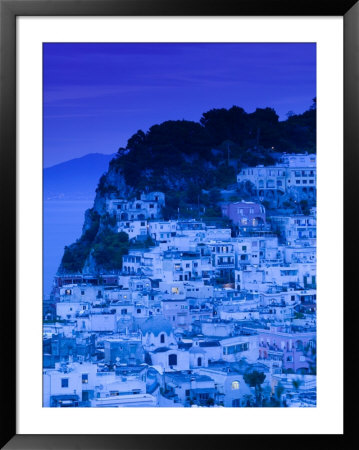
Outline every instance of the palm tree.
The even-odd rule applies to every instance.
[[[279,406],[282,406],[282,395],[285,389],[283,385],[279,382],[276,387],[275,390],[275,397],[278,402],[279,402]]]
[[[298,393],[299,389],[302,384],[302,379],[301,381],[298,377],[297,379],[293,379],[292,382],[293,387],[296,393]]]
[[[243,378],[246,384],[247,384],[251,387],[255,387],[256,406],[261,406],[262,400],[261,390],[262,391],[261,385],[264,381],[266,377],[266,376],[263,372],[259,372],[255,370],[252,372],[248,372],[243,375]]]

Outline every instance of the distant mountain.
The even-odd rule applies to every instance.
[[[114,158],[115,154],[109,155],[105,154],[93,153],[44,169],[43,174],[44,200],[55,199],[64,199],[68,200],[79,199],[93,199],[99,178],[108,170],[109,162]]]

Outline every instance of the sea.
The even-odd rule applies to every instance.
[[[43,272],[43,293],[45,299],[49,297],[53,284],[53,280],[61,261],[65,246],[73,243],[81,236],[82,228],[84,221],[84,216],[86,209],[91,208],[93,204],[93,199],[69,200],[54,199],[44,201],[43,210],[44,215],[43,244],[43,259],[44,263]]]

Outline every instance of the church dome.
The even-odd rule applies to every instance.
[[[167,320],[162,316],[152,316],[146,320],[141,326],[142,333],[145,335],[145,334],[152,333],[156,336],[157,336],[161,333],[165,333],[169,336],[172,332],[173,330],[171,325],[169,321]]]

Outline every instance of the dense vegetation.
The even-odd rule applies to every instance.
[[[199,123],[188,121],[169,121],[151,127],[147,133],[140,130],[129,139],[126,148],[120,148],[115,159],[110,162],[110,168],[121,171],[124,175],[126,183],[138,192],[146,190],[158,190],[174,195],[179,189],[183,193],[182,202],[194,204],[198,203],[198,194],[193,187],[208,190],[215,188],[224,188],[236,182],[235,176],[241,166],[261,164],[268,165],[274,163],[273,152],[316,152],[316,99],[308,111],[298,115],[289,112],[287,120],[281,121],[273,108],[256,109],[252,114],[237,106],[228,109],[213,109],[203,114]],[[107,184],[105,189],[104,179],[101,179],[98,188],[98,192],[114,193],[116,188]]]
[[[116,222],[115,218],[107,213],[101,216],[92,209],[88,211],[88,217],[90,224],[89,228],[74,244],[65,247],[64,253],[60,268],[60,272],[69,273],[81,273],[85,263],[91,253],[95,264],[98,271],[118,271],[122,269],[122,261],[123,255],[127,254],[129,249],[133,248],[136,249],[148,248],[154,245],[153,241],[149,236],[145,241],[130,242],[128,234],[124,232],[117,232],[113,229]]]
[[[81,272],[85,262],[90,253],[94,241],[98,232],[100,223],[100,215],[92,209],[88,211],[88,215],[91,224],[90,226],[75,243],[65,247],[60,269],[67,273],[74,273]]]

